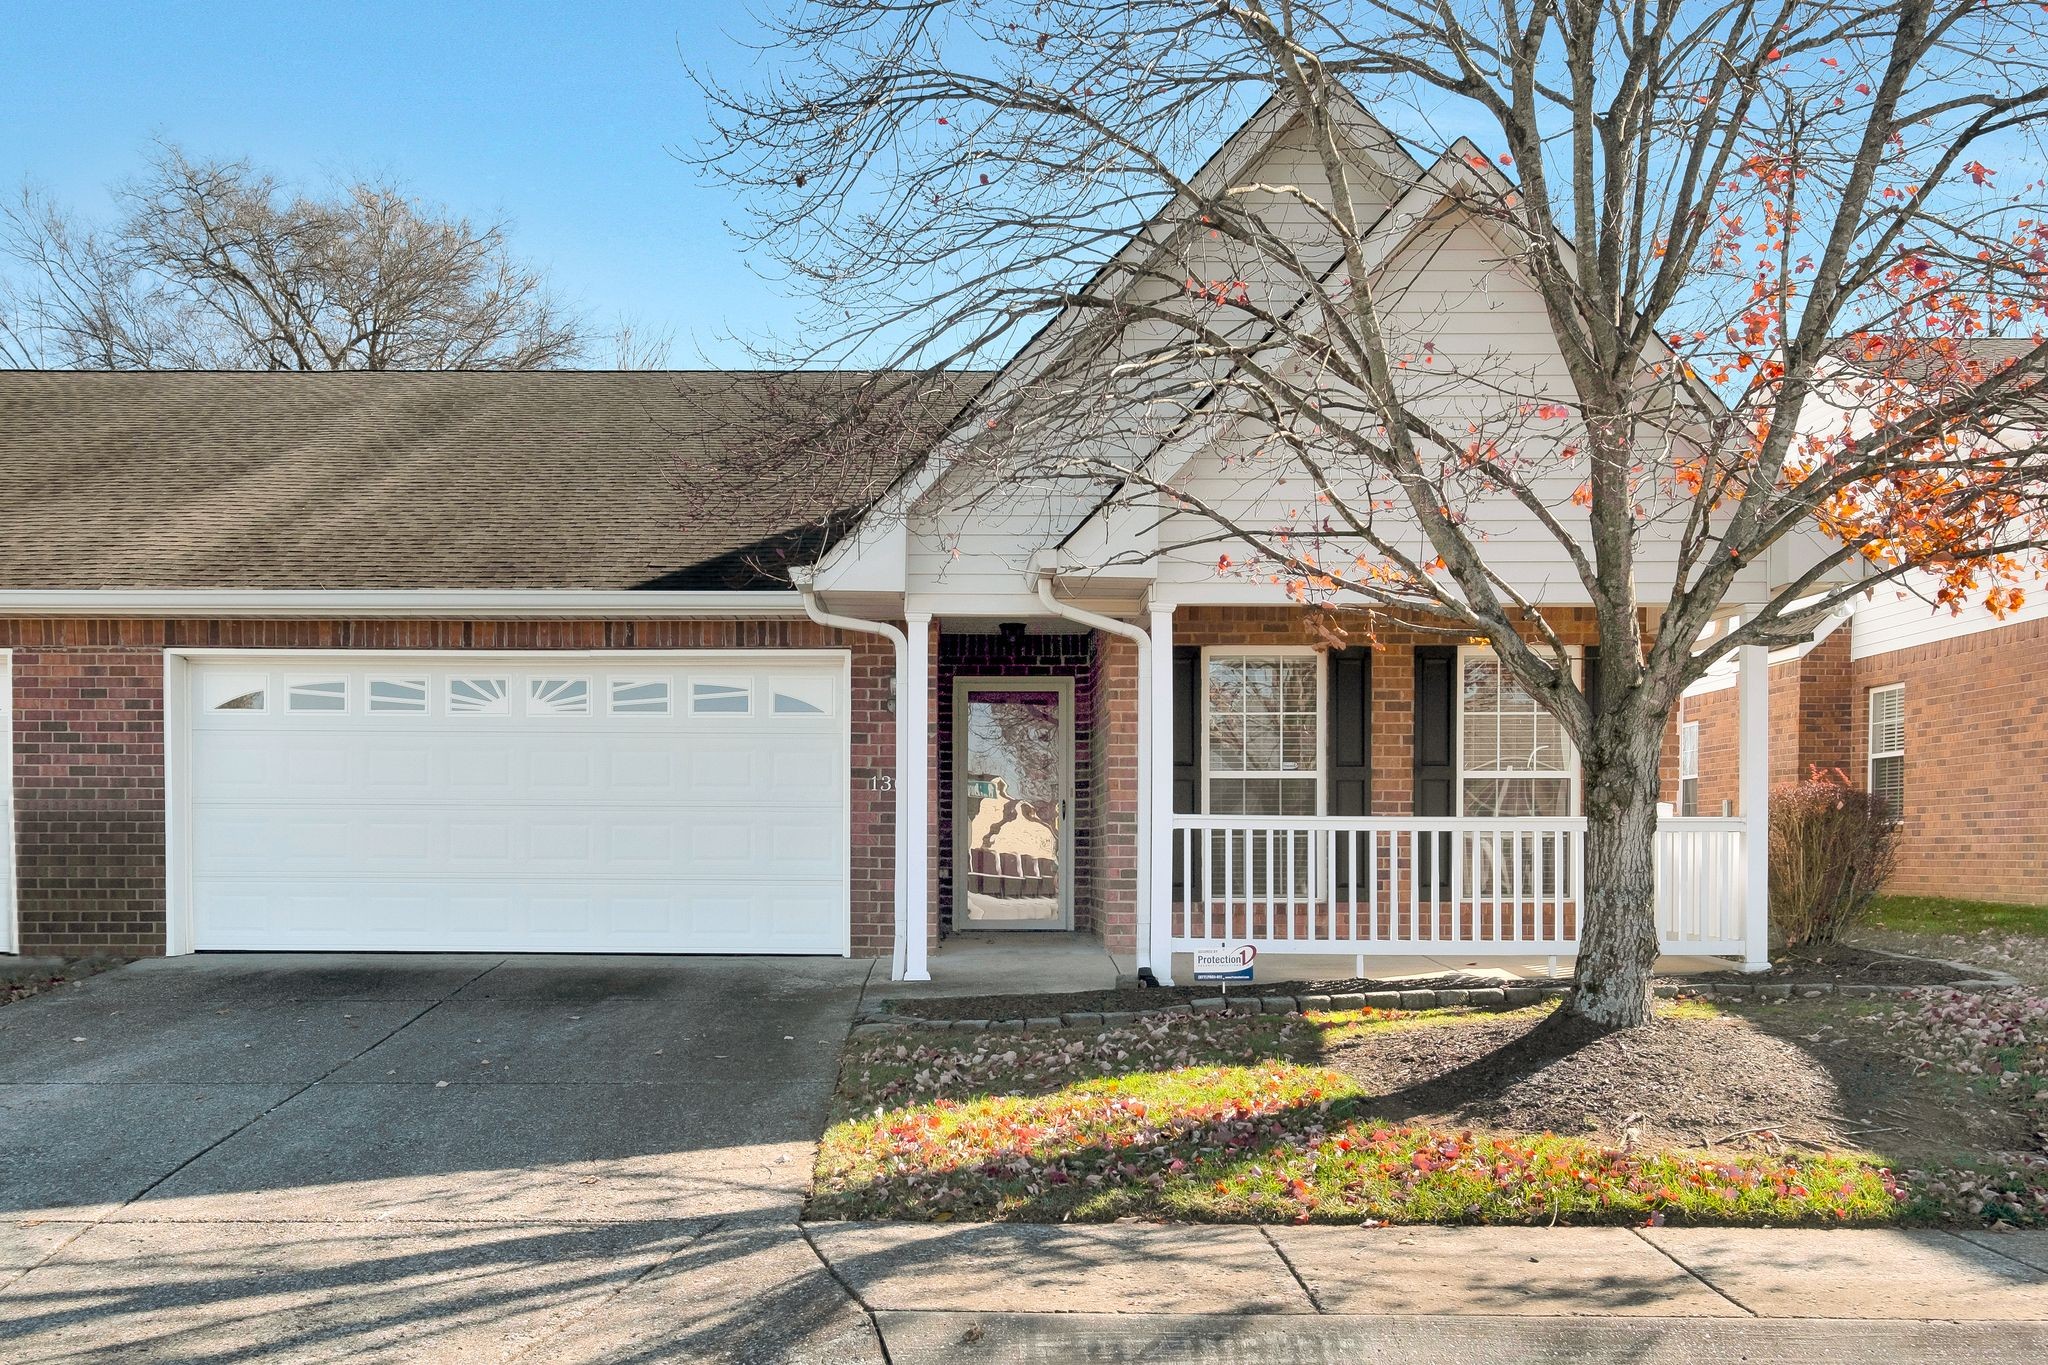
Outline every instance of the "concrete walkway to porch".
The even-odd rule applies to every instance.
[[[1331,1362],[1441,1358],[1481,1361],[1747,1361],[2037,1360],[2048,1347],[2048,1233],[1808,1229],[1279,1227],[1124,1224],[1089,1226],[812,1224],[804,1230],[816,1252],[874,1323],[891,1360]]]

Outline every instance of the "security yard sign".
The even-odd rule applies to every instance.
[[[1193,955],[1194,979],[1199,982],[1253,982],[1257,949],[1249,944],[1236,946],[1220,945],[1213,948],[1195,948]]]

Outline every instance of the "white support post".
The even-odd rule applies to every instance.
[[[1769,968],[1768,842],[1769,750],[1769,651],[1767,646],[1749,645],[1738,650],[1739,808],[1745,826],[1744,971],[1759,972]]]
[[[904,791],[904,828],[898,832],[897,847],[907,909],[904,980],[930,981],[927,952],[932,913],[927,875],[930,784],[930,721],[928,704],[931,666],[930,613],[905,613],[906,648],[903,675],[899,683],[898,703],[902,716],[904,741],[899,748],[896,779]]]
[[[1173,606],[1154,605],[1150,614],[1150,676],[1143,721],[1149,735],[1148,772],[1141,784],[1141,798],[1149,812],[1149,909],[1142,929],[1148,936],[1150,965],[1160,986],[1172,986],[1173,826]]]

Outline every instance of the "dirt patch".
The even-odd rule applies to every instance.
[[[1785,952],[1775,955],[1769,971],[1744,975],[1731,968],[1728,973],[1701,973],[1662,978],[1677,981],[1736,979],[1756,983],[1782,982],[1921,986],[1989,979],[1983,973],[1924,958],[1892,955],[1846,944],[1838,944],[1816,951]]]
[[[1742,1149],[1793,1147],[1870,1150],[1902,1164],[1966,1148],[2007,1148],[2026,1142],[2025,1123],[2003,1105],[1955,1106],[1950,1097],[1921,1084],[1880,1032],[1831,1008],[1768,1007],[1707,1017],[1661,1017],[1643,1028],[1610,1034],[1556,1015],[1533,1020],[1526,1014],[1471,1018],[1448,1027],[1419,1027],[1333,1043],[1326,1060],[1378,1093],[1374,1114],[1395,1120],[1470,1125],[1499,1131],[1580,1135],[1618,1144]]]
[[[66,960],[56,964],[44,962],[22,967],[0,967],[0,1005],[10,1004],[81,980],[118,965],[127,960],[116,958],[83,958]]]

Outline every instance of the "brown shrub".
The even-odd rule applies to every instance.
[[[1771,925],[1784,948],[1824,947],[1835,942],[1846,928],[1862,919],[1892,871],[1900,830],[1882,797],[1850,787],[1840,774],[1817,771],[1806,781],[1781,784],[1770,792],[1769,876]]]

